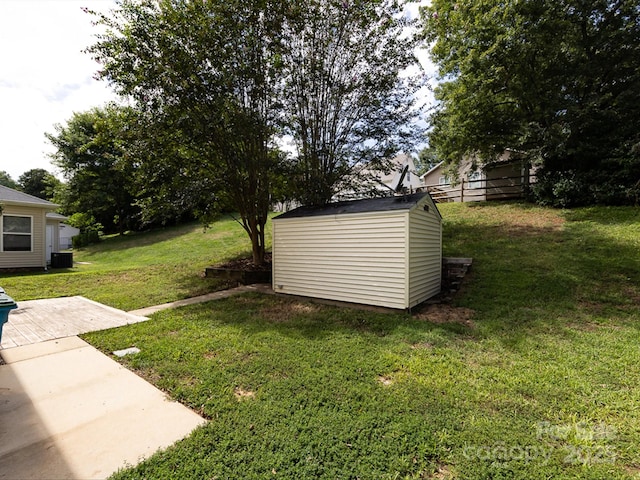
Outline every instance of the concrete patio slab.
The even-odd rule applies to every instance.
[[[148,320],[146,317],[129,313],[101,304],[80,296],[26,301],[18,302],[18,309],[11,311],[9,315],[9,320],[4,326],[0,348],[5,349],[86,333],[94,331],[107,329]]]
[[[77,337],[70,337],[46,342],[3,350],[1,354],[7,365],[0,365],[0,479],[101,479],[128,465],[134,465],[159,449],[168,447],[207,421],[179,403],[172,401],[162,392]]]
[[[133,465],[186,436],[206,420],[184,406],[173,401],[153,386],[82,340],[75,335],[149,320],[146,316],[158,311],[218,299],[251,291],[273,293],[269,285],[250,285],[126,313],[79,296],[18,302],[18,309],[11,312],[3,331],[0,357],[5,363],[0,362],[0,479],[103,479],[123,468]]]

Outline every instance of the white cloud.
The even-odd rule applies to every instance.
[[[94,36],[98,30],[91,24],[92,18],[81,10],[85,6],[98,11],[107,11],[115,6],[114,0],[0,0],[0,57],[2,61],[0,68],[0,170],[6,170],[16,181],[22,173],[33,168],[44,168],[50,171],[55,170],[47,156],[53,150],[44,137],[45,132],[54,133],[54,124],[66,122],[74,112],[84,111],[116,98],[106,83],[97,81],[93,78],[98,66],[83,50],[94,42]]]

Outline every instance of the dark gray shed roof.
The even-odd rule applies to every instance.
[[[57,208],[59,206],[53,203],[28,194],[0,185],[0,203],[19,205],[39,206],[43,208],[47,208],[52,210]]]
[[[422,200],[428,193],[424,192],[401,196],[395,196],[337,202],[318,207],[303,206],[284,213],[274,218],[274,220],[280,219],[344,214],[374,212],[379,211],[386,211],[409,210]]]

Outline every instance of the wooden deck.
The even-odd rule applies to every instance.
[[[78,335],[84,333],[112,328],[148,320],[147,317],[135,315],[103,305],[80,296],[18,302],[18,309],[9,312],[9,321],[4,324],[0,349],[10,348],[60,338]]]

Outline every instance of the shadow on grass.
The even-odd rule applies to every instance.
[[[625,225],[640,225],[640,208],[628,206],[630,207],[607,207],[585,208],[568,211],[566,213],[567,220],[574,222],[588,221],[604,225],[616,225],[620,226]]]
[[[193,231],[194,228],[198,227],[202,228],[201,224],[197,222],[190,222],[183,224],[139,232],[133,232],[122,235],[109,236],[109,242],[102,242],[94,245],[93,248],[101,252],[117,251],[126,248],[148,246],[172,240],[188,234]]]
[[[562,329],[582,322],[627,323],[630,317],[637,314],[637,306],[640,301],[640,254],[634,243],[608,233],[607,225],[625,226],[635,224],[630,218],[636,211],[624,209],[613,209],[610,215],[585,211],[567,212],[567,223],[527,221],[519,224],[501,221],[469,222],[456,219],[445,224],[443,243],[446,255],[474,257],[473,274],[456,302],[476,311],[476,320],[483,335],[502,335],[514,341],[520,336]],[[595,217],[601,224],[597,229],[591,222]]]
[[[471,328],[455,322],[447,323],[436,323],[401,312],[378,312],[351,307],[333,306],[313,302],[312,299],[255,293],[245,294],[190,307],[180,311],[163,313],[156,319],[187,318],[199,326],[193,328],[215,328],[215,324],[240,330],[243,338],[254,339],[266,335],[274,334],[294,340],[331,343],[331,339],[347,337],[355,334],[364,341],[373,344],[384,343],[388,340],[390,344],[400,339],[407,348],[414,345],[444,346],[454,339],[469,338],[473,332]]]

